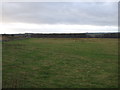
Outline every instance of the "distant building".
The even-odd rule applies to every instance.
[[[33,33],[25,33],[25,37],[27,38],[31,38],[32,34]]]

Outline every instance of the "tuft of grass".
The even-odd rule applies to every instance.
[[[118,86],[118,39],[92,38],[75,38],[77,39],[69,38],[32,38],[30,39],[20,40],[5,42],[3,42],[3,48],[2,52],[3,54],[2,61],[3,77],[2,82],[3,88],[117,88]]]

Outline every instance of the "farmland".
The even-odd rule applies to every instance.
[[[28,38],[30,39],[19,40],[4,42],[3,41],[2,48],[2,55],[3,53],[2,60],[2,65],[3,73],[2,71],[3,77],[2,82],[3,88],[114,88],[118,87],[118,39],[100,38],[65,38]]]

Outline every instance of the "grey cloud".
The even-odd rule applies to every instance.
[[[2,3],[0,1],[0,22],[2,22]]]
[[[80,2],[66,2],[56,3],[50,2],[46,3],[41,2],[37,3],[29,2],[25,2],[21,3],[3,3],[3,21],[6,22],[22,22],[29,23],[46,24],[72,24],[89,25],[115,25],[116,27],[117,23],[117,19],[118,14],[117,7],[118,9],[117,3],[109,2],[104,2],[106,3],[100,2],[96,2],[98,3],[92,2],[84,2],[86,3]]]

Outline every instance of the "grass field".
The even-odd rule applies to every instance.
[[[118,41],[117,39],[91,38],[86,39],[84,38],[68,39],[60,38],[62,39],[47,38],[41,39],[43,38],[32,38],[30,39],[20,40],[5,42],[3,42],[3,52],[2,50],[3,56],[2,64],[3,68],[3,78],[2,85],[3,83],[3,88],[114,88],[118,87]]]

